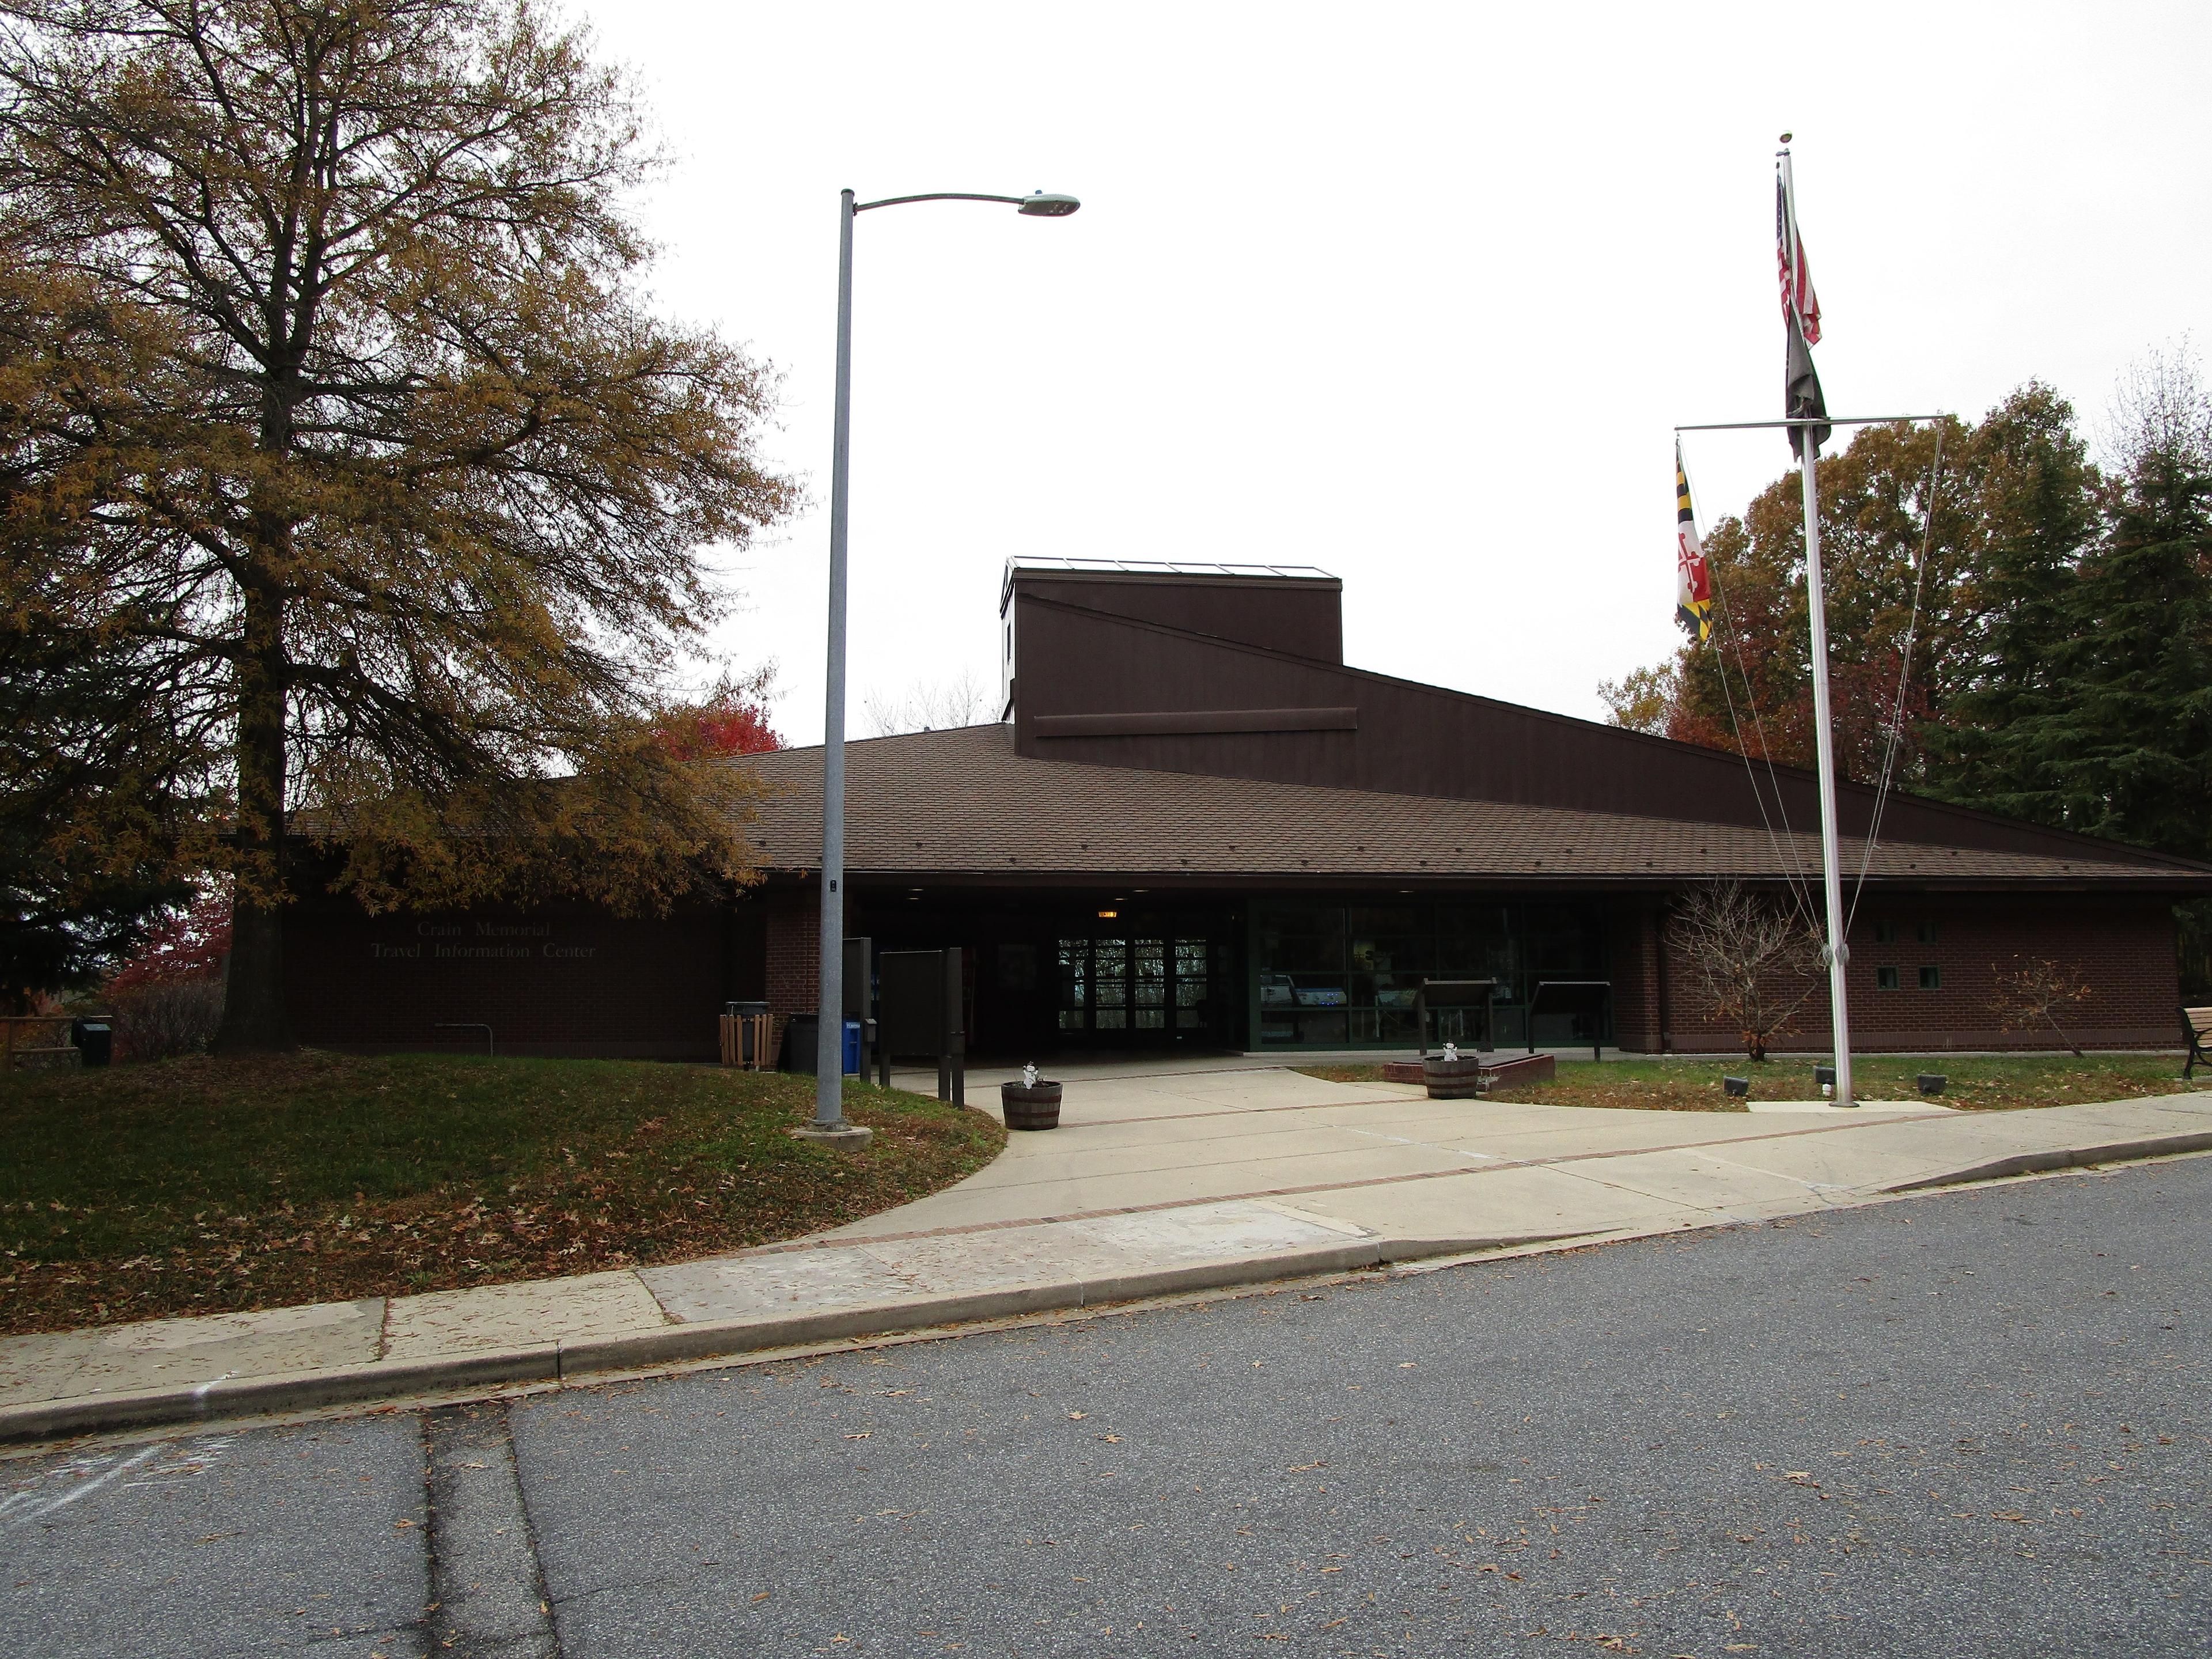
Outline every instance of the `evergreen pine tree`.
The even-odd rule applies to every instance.
[[[2029,733],[2054,712],[2062,660],[2069,653],[2077,563],[2098,532],[2097,474],[2075,428],[2074,409],[2051,389],[2031,381],[1990,413],[1973,435],[1980,466],[1974,506],[1979,536],[1960,575],[1954,646],[1942,663],[1933,699],[1942,716],[1925,729],[1926,770],[1913,786],[1936,797],[2000,813],[2050,823],[2062,820],[2045,736]]]
[[[2070,640],[2063,654],[2053,706],[2022,734],[2047,746],[2049,777],[2060,821],[2069,828],[2196,859],[2212,858],[2212,471],[2186,449],[2143,454],[2114,501],[2111,529],[2102,545],[2082,562],[2068,599]]]

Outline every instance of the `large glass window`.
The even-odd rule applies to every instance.
[[[1609,1001],[1603,992],[1567,982],[1605,979],[1602,915],[1595,904],[1456,903],[1344,908],[1285,902],[1257,905],[1253,912],[1253,966],[1257,983],[1258,1042],[1266,1047],[1410,1046],[1417,1040],[1413,995],[1425,980],[1494,981],[1487,1036],[1499,1047],[1526,1042],[1532,1029],[1539,1043],[1565,1046],[1609,1036]],[[1431,1041],[1474,1042],[1485,1035],[1482,1008],[1440,1006],[1431,1018]]]
[[[1092,946],[1094,1012],[1094,1030],[1103,1032],[1127,1030],[1129,1023],[1128,941],[1116,938],[1096,939]]]
[[[1205,938],[1119,937],[1062,938],[1058,942],[1058,1029],[1065,1033],[1165,1041],[1182,1032],[1202,1040],[1220,1012],[1218,986],[1229,971],[1230,950]]]
[[[1257,990],[1261,1044],[1323,1046],[1346,1042],[1349,989],[1345,967],[1346,912],[1340,907],[1284,906],[1261,908],[1255,915],[1255,954],[1261,967]]]
[[[1202,1030],[1208,1019],[1210,987],[1208,945],[1205,940],[1176,940],[1174,948],[1176,1026],[1180,1030]]]
[[[1059,993],[1058,1002],[1058,1026],[1062,1031],[1080,1032],[1090,1030],[1090,941],[1086,939],[1062,939],[1058,944]]]

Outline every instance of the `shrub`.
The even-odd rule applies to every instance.
[[[219,1028],[224,1004],[224,987],[220,978],[204,977],[148,980],[117,993],[112,999],[115,1020],[115,1057],[119,1060],[144,1061],[205,1051]]]

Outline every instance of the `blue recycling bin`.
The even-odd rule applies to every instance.
[[[793,1015],[787,1024],[783,1068],[793,1073],[812,1074],[816,1072],[817,1016],[811,1012]],[[861,1060],[861,1023],[857,1020],[843,1021],[844,1033],[842,1059],[845,1075],[859,1075]]]

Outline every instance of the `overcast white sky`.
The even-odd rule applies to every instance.
[[[664,307],[746,343],[786,377],[770,459],[808,484],[813,507],[726,566],[746,605],[717,639],[736,665],[779,662],[778,725],[794,743],[820,740],[837,192],[1066,191],[1085,207],[1060,222],[975,204],[927,204],[865,215],[857,224],[851,704],[957,672],[995,686],[994,623],[1001,566],[1020,554],[1315,563],[1344,578],[1347,659],[1357,665],[1595,718],[1595,684],[1672,648],[1672,426],[1779,416],[1783,340],[1773,265],[1771,167],[1778,134],[1795,130],[1801,223],[1826,315],[1819,363],[1832,412],[1982,411],[2024,379],[2042,377],[2098,416],[2124,365],[2186,334],[2212,347],[2212,9],[2200,4],[1743,6],[823,3],[582,0],[605,52],[636,70],[678,164],[646,211],[668,252],[654,279]],[[1689,460],[1708,524],[1789,466],[1781,435],[1693,434]]]

